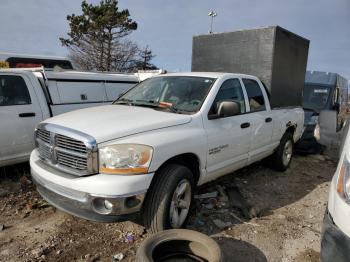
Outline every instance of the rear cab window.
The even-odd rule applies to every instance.
[[[243,78],[242,81],[245,87],[247,94],[250,107],[250,112],[253,112],[262,111],[266,110],[266,106],[264,96],[261,89],[259,84],[255,80],[251,79]]]
[[[11,75],[0,75],[0,106],[4,106],[21,105],[31,104],[31,100],[29,92],[25,82],[23,78],[19,76]]]

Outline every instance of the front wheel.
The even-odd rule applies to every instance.
[[[181,228],[187,221],[189,213],[193,200],[194,181],[192,173],[187,167],[175,164],[171,164],[161,169],[156,175],[155,180],[147,194],[143,209],[143,216],[144,224],[150,233],[155,233],[167,229]]]
[[[293,151],[293,145],[294,147],[293,141],[293,137],[291,133],[285,133],[282,138],[279,146],[275,152],[271,159],[271,162],[272,168],[278,171],[285,171],[290,165],[292,159]]]

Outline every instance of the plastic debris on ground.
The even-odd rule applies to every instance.
[[[135,240],[135,238],[133,234],[131,233],[127,233],[127,235],[125,237],[125,242],[128,243],[133,243]]]
[[[115,254],[113,257],[114,260],[119,261],[123,260],[124,258],[124,254],[122,253],[117,253],[119,254]]]

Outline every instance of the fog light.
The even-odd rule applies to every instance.
[[[113,203],[106,199],[102,198],[94,198],[92,202],[92,206],[95,212],[99,213],[100,214],[109,214],[113,211],[113,207],[114,207]]]
[[[140,204],[141,201],[140,200],[135,197],[137,196],[131,196],[133,197],[128,197],[125,202],[125,206],[128,208],[133,208]]]
[[[105,199],[104,204],[105,208],[108,210],[112,210],[113,209],[113,205],[110,201],[106,200]]]

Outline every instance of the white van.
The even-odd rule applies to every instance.
[[[133,86],[138,82],[138,78],[133,75],[105,73],[96,73],[73,71],[64,71],[60,72],[50,71],[46,71],[41,68],[34,68],[30,69],[6,69],[0,70],[0,167],[21,162],[27,161],[31,151],[35,148],[34,139],[34,130],[38,123],[50,117],[67,112],[83,108],[96,106],[109,103],[118,98],[118,96]]]

